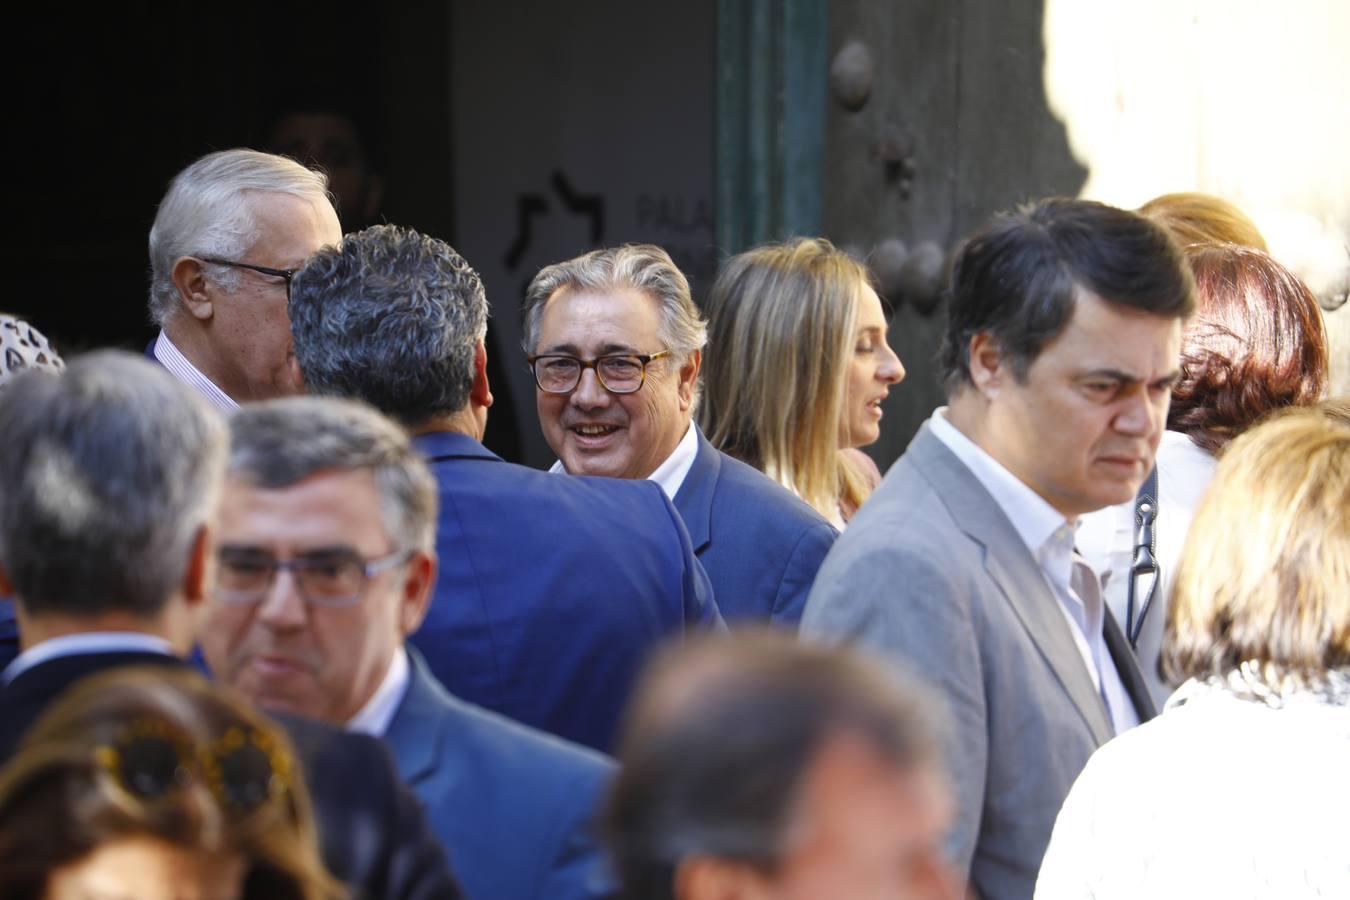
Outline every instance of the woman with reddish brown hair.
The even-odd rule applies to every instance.
[[[1156,667],[1172,579],[1193,512],[1213,474],[1218,456],[1232,439],[1276,410],[1313,405],[1323,399],[1328,379],[1327,337],[1321,311],[1312,293],[1300,279],[1263,251],[1232,244],[1193,244],[1185,252],[1196,282],[1197,311],[1183,330],[1179,377],[1173,388],[1167,426],[1157,452],[1158,489],[1154,554],[1161,572],[1135,648],[1156,703],[1160,705],[1172,691]],[[1121,623],[1127,622],[1127,590],[1136,537],[1134,501],[1085,516],[1078,537],[1079,549],[1098,571],[1110,571],[1104,587],[1104,597]]]

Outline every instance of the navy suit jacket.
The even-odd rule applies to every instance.
[[[450,874],[443,851],[432,835],[412,793],[397,778],[387,750],[373,737],[344,733],[319,723],[289,716],[275,716],[288,731],[310,791],[324,862],[330,873],[353,889],[356,900],[456,900],[463,897]],[[0,766],[10,758],[27,728],[70,686],[84,677],[119,667],[153,665],[182,666],[187,664],[175,657],[150,652],[112,651],[58,657],[38,664],[22,672],[0,690]]]
[[[412,650],[410,685],[385,734],[401,776],[421,799],[431,825],[445,847],[467,896],[476,900],[589,900],[612,895],[613,889],[592,831],[595,811],[615,766],[604,756],[453,698],[433,677],[421,655]]]
[[[817,571],[838,534],[818,512],[758,470],[714,448],[699,431],[698,455],[673,501],[689,532],[697,556],[709,574],[721,613],[728,622],[765,619],[796,629]]]
[[[439,484],[438,579],[427,617],[411,641],[424,655],[433,675],[456,697],[590,747],[608,751],[634,680],[657,644],[692,627],[722,627],[706,573],[696,559],[682,521],[657,484],[644,481],[564,477],[505,462],[472,438],[457,433],[432,433],[413,438],[426,457]]]
[[[7,598],[0,597],[0,672],[20,653],[17,623],[13,601]]]

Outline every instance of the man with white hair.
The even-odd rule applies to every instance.
[[[232,410],[238,403],[298,393],[287,312],[292,275],[316,249],[340,240],[342,232],[327,190],[327,177],[284,157],[241,148],[207,154],[176,175],[160,205],[149,238],[151,277],[149,309],[152,320],[162,328],[150,351],[151,356],[221,410]]]

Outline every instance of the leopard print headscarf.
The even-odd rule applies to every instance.
[[[58,371],[64,369],[64,362],[56,352],[52,350],[46,337],[26,322],[9,315],[0,313],[0,391],[8,380],[20,372],[32,367],[46,368]]]

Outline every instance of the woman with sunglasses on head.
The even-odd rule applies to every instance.
[[[876,465],[858,449],[876,441],[880,434],[881,406],[891,386],[904,379],[905,369],[886,341],[887,323],[882,304],[863,265],[819,237],[763,246],[731,258],[719,274],[708,302],[710,352],[704,358],[700,423],[713,445],[757,468],[790,489],[841,529],[881,479]]]
[[[233,695],[192,672],[155,667],[119,669],[78,683],[28,731],[17,753],[0,773],[0,896],[10,900],[337,900],[345,896],[320,863],[307,794],[284,732]]]

